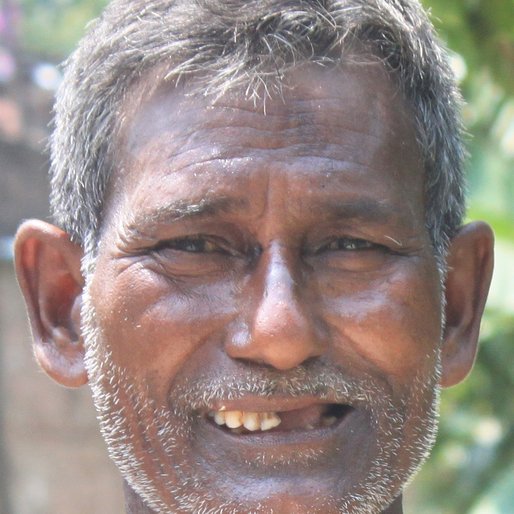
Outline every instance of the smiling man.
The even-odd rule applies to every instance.
[[[56,226],[33,220],[21,225],[16,242],[16,265],[32,324],[36,358],[52,378],[67,386],[90,385],[108,451],[124,477],[127,513],[402,513],[401,491],[429,453],[435,437],[439,388],[460,382],[472,367],[492,266],[492,231],[483,223],[461,226],[464,207],[459,99],[443,53],[418,2],[405,0],[119,1],[113,2],[72,56],[57,101],[55,131],[52,140],[52,203]]]

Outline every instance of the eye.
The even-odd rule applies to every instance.
[[[170,240],[158,245],[157,249],[164,249],[162,248],[191,253],[212,253],[216,252],[223,253],[228,253],[226,249],[223,248],[220,242],[213,241],[206,237],[200,236],[184,237]]]
[[[366,240],[355,238],[348,238],[339,238],[332,240],[318,248],[316,254],[325,251],[351,251],[366,250],[373,249],[379,246]]]
[[[392,254],[385,246],[365,239],[350,237],[332,237],[317,245],[312,253],[306,257],[314,268],[320,271],[325,270],[328,272],[332,270],[352,272],[367,272],[379,270],[389,262]]]
[[[217,236],[200,234],[188,236],[178,237],[163,241],[153,247],[151,253],[155,262],[159,264],[161,272],[169,276],[178,278],[210,276],[235,269],[244,262],[241,252],[235,244],[224,238]]]
[[[162,241],[153,248],[153,252],[162,252],[166,251],[176,253],[207,255],[212,255],[219,254],[235,256],[238,252],[237,248],[224,239],[217,236],[199,234],[199,235],[184,236]]]

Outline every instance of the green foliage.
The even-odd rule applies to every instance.
[[[87,23],[101,12],[102,8],[107,4],[107,0],[19,0],[22,11],[20,33],[22,45],[26,50],[35,54],[60,60],[71,51],[82,34]]]
[[[470,136],[469,184],[470,194],[469,219],[485,219],[493,226],[497,238],[495,275],[483,324],[481,346],[474,370],[464,383],[442,393],[441,423],[438,441],[431,458],[411,488],[412,499],[408,511],[420,514],[508,514],[514,511],[514,276],[514,137],[514,2],[510,0],[424,0],[424,4],[431,9],[433,19],[442,38],[457,55],[455,60],[463,76],[461,85],[466,102],[464,117]]]
[[[497,486],[506,480],[512,484],[514,469],[514,403],[512,399],[512,390],[514,383],[514,368],[510,365],[514,360],[514,316],[489,312],[479,357],[472,374],[466,383],[445,393],[441,411],[441,421],[438,442],[430,460],[415,484],[417,495],[416,507],[411,511],[424,514],[506,513],[511,512],[506,506],[514,504],[514,494],[511,486],[502,491]]]
[[[424,0],[423,4],[431,9],[433,21],[438,31],[452,49],[465,57],[467,63],[472,69],[477,70],[486,67],[493,71],[496,82],[500,85],[510,94],[514,94],[514,3],[510,0]]]

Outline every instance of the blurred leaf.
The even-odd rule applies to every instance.
[[[21,42],[25,50],[33,52],[37,55],[60,60],[72,50],[83,33],[86,25],[90,20],[98,15],[106,4],[108,0],[19,0],[23,14],[21,24]]]

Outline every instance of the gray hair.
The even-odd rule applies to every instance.
[[[424,162],[426,224],[437,258],[443,259],[450,239],[462,222],[465,201],[464,195],[462,127],[460,121],[460,98],[444,49],[436,37],[429,19],[417,0],[114,0],[90,29],[66,64],[65,78],[58,93],[55,111],[55,128],[51,141],[51,204],[55,222],[89,253],[95,252],[109,178],[115,168],[116,139],[122,125],[124,101],[134,85],[154,70],[161,70],[159,80],[175,80],[192,75],[204,94],[217,96],[238,87],[251,99],[280,90],[280,80],[287,69],[307,61],[333,66],[350,55],[356,44],[383,62],[410,105]]]

